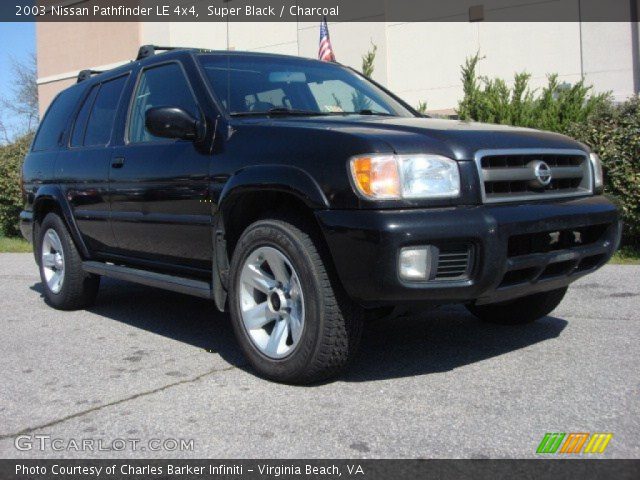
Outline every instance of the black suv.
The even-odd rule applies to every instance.
[[[621,230],[616,209],[602,194],[601,161],[586,146],[561,135],[527,129],[426,118],[381,86],[340,64],[276,55],[163,48],[144,46],[135,61],[107,72],[81,71],[77,84],[57,95],[44,118],[24,164],[23,177],[26,207],[21,216],[22,233],[33,242],[47,302],[59,309],[85,308],[95,300],[101,275],[212,299],[220,310],[229,310],[238,342],[254,369],[267,378],[303,384],[335,375],[355,354],[363,321],[396,308],[411,309],[454,303],[462,304],[483,321],[511,324],[528,323],[549,313],[560,303],[570,283],[606,263],[618,245]]]

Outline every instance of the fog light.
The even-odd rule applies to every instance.
[[[398,269],[400,278],[407,281],[425,281],[429,279],[431,275],[432,265],[434,257],[433,251],[434,247],[430,246],[421,246],[419,247],[410,247],[402,248],[400,252]]]

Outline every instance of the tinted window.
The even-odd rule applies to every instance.
[[[49,108],[39,129],[33,146],[33,150],[45,150],[52,149],[57,147],[60,136],[67,124],[69,117],[76,106],[80,96],[83,92],[83,88],[77,87],[72,87],[60,93]]]
[[[318,105],[321,105],[325,111],[332,112],[355,111],[369,110],[376,112],[391,113],[370,97],[355,88],[351,85],[341,80],[326,80],[328,81],[310,82],[308,86]]]
[[[124,76],[101,84],[91,111],[84,136],[84,146],[106,145],[110,138],[115,116],[124,85],[128,77]]]
[[[229,113],[238,115],[249,114],[260,115],[272,109],[285,109],[300,110],[321,115],[339,115],[372,114],[404,116],[414,116],[402,104],[375,85],[366,79],[346,68],[330,62],[322,62],[293,58],[244,55],[202,54],[199,59],[216,94]]]
[[[181,67],[176,63],[170,63],[142,71],[133,101],[129,123],[128,139],[133,143],[161,140],[166,142],[166,139],[154,136],[145,129],[145,114],[148,109],[157,106],[176,106],[184,109],[196,118],[199,117],[197,105],[187,80]]]
[[[86,98],[81,109],[76,118],[70,144],[73,146],[82,146],[83,144],[85,131],[90,112],[96,97],[100,85],[97,85],[92,88],[90,93]]]

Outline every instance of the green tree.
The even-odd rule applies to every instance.
[[[38,123],[38,92],[36,80],[36,57],[32,55],[25,60],[18,60],[11,57],[11,69],[12,77],[8,95],[0,95],[0,143],[9,143],[24,135],[34,131]]]
[[[21,189],[21,171],[23,160],[27,153],[33,135],[30,133],[19,138],[12,143],[0,146],[0,235],[9,236],[19,236],[18,219],[19,214],[23,206],[23,201]]]

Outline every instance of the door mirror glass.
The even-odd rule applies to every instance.
[[[147,110],[145,116],[145,127],[152,135],[157,137],[190,140],[196,140],[199,138],[200,122],[185,110],[179,107],[171,106],[164,106],[160,107],[153,107]]]

